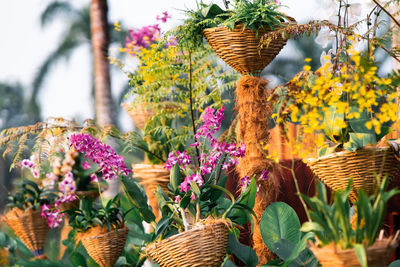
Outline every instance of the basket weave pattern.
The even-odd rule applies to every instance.
[[[93,258],[100,266],[105,267],[112,267],[115,263],[121,254],[124,248],[128,233],[128,229],[129,228],[125,227],[121,229],[111,231],[104,234],[89,237],[85,237],[81,238],[81,241],[91,258]]]
[[[343,266],[350,267],[361,267],[357,255],[353,249],[341,250],[337,249],[335,245],[333,244],[320,248],[312,244],[310,248],[318,260],[321,265],[325,267],[339,267]],[[392,254],[397,246],[397,242],[390,239],[385,239],[381,240],[377,240],[371,247],[366,248],[368,265],[370,267],[378,267],[387,266]]]
[[[140,178],[140,183],[144,188],[147,196],[149,200],[149,203],[152,208],[157,220],[161,217],[159,210],[158,203],[155,194],[158,185],[165,191],[163,192],[168,192],[169,176],[170,176],[169,172],[161,165],[141,164],[132,164],[132,169],[134,173],[134,176]]]
[[[49,229],[48,225],[45,219],[41,215],[41,211],[36,211],[30,210],[25,212],[19,216],[13,211],[11,211],[5,215],[3,218],[5,222],[14,232],[28,248],[30,250],[37,256],[43,254],[43,251]]]
[[[287,42],[287,40],[282,38],[281,37],[271,42],[268,47],[263,47],[260,51],[259,46],[260,37],[265,34],[272,31],[272,29],[266,28],[258,30],[258,35],[253,31],[247,28],[243,29],[243,25],[241,24],[235,26],[233,31],[226,27],[218,27],[208,28],[203,31],[203,35],[209,44],[220,58],[224,60],[227,64],[242,74],[259,74],[278,54]]]
[[[129,115],[135,126],[139,129],[144,129],[145,126],[147,122],[151,117],[155,115],[155,112],[144,104],[138,104],[134,107],[132,103],[122,103],[121,105],[123,108]]]
[[[357,198],[357,192],[361,187],[367,195],[369,195],[375,192],[377,183],[375,175],[376,174],[383,176],[388,175],[390,180],[400,171],[400,162],[395,158],[394,153],[390,147],[384,147],[380,148],[365,148],[354,152],[346,151],[339,152],[315,159],[309,160],[308,164],[315,174],[327,185],[334,190],[342,190],[347,187],[349,179],[353,178],[353,191],[350,196],[351,201],[355,201]]]
[[[214,267],[219,267],[225,258],[228,242],[228,229],[224,223],[219,222],[212,224],[199,226],[188,231],[176,235],[158,242],[150,244],[146,249],[147,255],[153,259],[158,264],[162,267],[200,267],[207,266]]]

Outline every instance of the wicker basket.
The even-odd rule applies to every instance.
[[[163,192],[168,192],[169,177],[170,175],[168,171],[162,165],[140,164],[132,164],[132,169],[135,177],[137,177],[140,179],[140,183],[144,188],[147,196],[149,200],[149,203],[152,208],[157,220],[161,217],[159,209],[157,200],[155,194],[158,185],[165,191]]]
[[[320,264],[324,267],[361,267],[357,256],[354,249],[341,250],[337,248],[335,244],[328,245],[321,248],[312,244],[311,244],[310,248],[318,260]],[[370,247],[366,248],[367,255],[368,267],[378,267],[387,266],[394,251],[398,244],[397,241],[390,239],[381,239],[383,240],[378,240]]]
[[[377,186],[377,182],[375,174],[382,175],[386,175],[392,178],[400,171],[400,162],[395,158],[394,153],[390,147],[382,147],[380,148],[366,148],[358,150],[354,152],[344,151],[331,154],[315,159],[308,160],[308,165],[321,180],[333,190],[342,190],[347,187],[349,179],[352,178],[354,189],[350,196],[350,198],[353,202],[357,200],[357,193],[358,189],[363,189],[366,194],[371,194],[375,192]]]
[[[32,251],[33,255],[40,258],[44,253],[44,248],[47,236],[49,229],[48,225],[45,219],[41,215],[41,211],[36,211],[30,210],[20,214],[20,216],[15,210],[11,210],[11,211],[4,215],[3,220],[8,225],[27,247],[28,249]]]
[[[146,247],[146,254],[162,267],[200,267],[207,266],[214,267],[219,267],[225,258],[228,242],[228,227],[222,222],[216,222],[214,223],[197,226],[190,230],[151,244]]]
[[[80,239],[83,245],[87,251],[91,258],[92,258],[102,267],[112,267],[115,263],[121,254],[124,248],[126,241],[128,233],[128,229],[129,228],[125,227],[121,229],[115,230],[100,235],[84,237]]]
[[[123,108],[129,115],[131,119],[137,128],[142,129],[144,128],[147,122],[151,117],[155,115],[154,111],[148,108],[147,108],[145,104],[137,104],[134,108],[132,104],[133,103],[120,103]]]
[[[209,44],[220,58],[226,62],[230,66],[242,74],[260,74],[263,69],[275,58],[286,44],[287,40],[280,37],[278,39],[271,41],[268,47],[259,48],[260,38],[265,34],[274,30],[267,28],[258,30],[258,35],[253,31],[247,28],[243,29],[243,25],[240,24],[235,26],[233,31],[226,27],[214,27],[203,30],[203,35]]]

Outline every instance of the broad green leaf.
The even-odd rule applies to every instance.
[[[397,261],[392,262],[388,267],[400,267],[400,260],[395,260]]]
[[[174,191],[176,190],[181,183],[182,178],[181,176],[180,169],[178,165],[179,164],[175,164],[171,170],[170,173],[170,183]]]
[[[233,254],[249,267],[256,267],[258,263],[258,258],[254,250],[250,247],[241,244],[233,234],[229,234],[228,248],[231,253]]]
[[[353,247],[360,263],[362,267],[366,267],[368,266],[367,261],[367,257],[365,247],[361,244],[354,244]]]
[[[355,151],[364,147],[368,145],[373,145],[377,143],[376,135],[375,133],[369,134],[371,133],[349,133],[349,141],[345,143],[344,143],[343,147],[347,150],[350,151]]]
[[[81,254],[77,252],[74,252],[70,254],[71,259],[71,263],[75,266],[87,267],[86,262],[86,261],[85,257]]]
[[[331,106],[328,110],[328,111],[324,116],[324,133],[329,139],[335,143],[340,143],[344,142],[346,133],[343,132],[343,128],[338,124],[338,121],[344,121],[345,119],[345,115],[346,114],[337,112],[337,110],[336,106]]]
[[[269,205],[264,212],[260,224],[260,228],[262,237],[267,247],[272,251],[276,253],[274,250],[275,248],[275,243],[282,239],[289,241],[294,244],[297,244],[301,237],[300,226],[300,222],[294,210],[290,206],[285,203],[281,202],[276,202]]]
[[[255,178],[253,178],[252,177],[251,182],[246,191],[242,194],[242,199],[241,197],[240,203],[247,206],[252,209],[254,208],[255,200],[257,192],[257,186]]]
[[[216,4],[212,4],[206,7],[201,10],[201,14],[202,14],[204,18],[213,18],[218,15],[224,13],[224,11]]]

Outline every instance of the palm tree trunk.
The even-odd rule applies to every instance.
[[[108,58],[109,37],[108,26],[108,20],[107,16],[108,10],[107,0],[92,0],[90,9],[91,29],[91,33],[93,53],[94,73],[95,99],[95,109],[96,121],[101,126],[110,125],[115,125],[115,111],[111,91],[110,72]]]
[[[108,58],[108,51],[110,39],[108,29],[108,15],[107,17],[108,9],[107,0],[92,0],[90,8],[91,30],[91,37],[93,52],[93,65],[95,97],[95,114],[97,123],[101,126],[112,125],[116,125],[115,113],[115,109],[112,97],[111,89],[110,72]],[[119,179],[115,179],[108,182],[109,186],[108,190],[104,194],[105,198],[115,196],[119,190]]]

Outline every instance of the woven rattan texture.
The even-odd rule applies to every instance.
[[[243,29],[243,25],[237,25],[233,31],[226,27],[220,27],[208,28],[203,31],[203,35],[209,44],[220,58],[233,68],[242,74],[259,74],[278,54],[285,45],[287,40],[280,37],[278,39],[271,41],[268,47],[264,47],[260,51],[259,46],[260,37],[273,30],[266,28],[258,30],[258,35],[253,31],[247,28]]]
[[[339,267],[343,266],[350,267],[361,267],[356,254],[353,249],[343,250],[338,250],[333,244],[320,248],[313,245],[310,248],[318,260],[320,264],[324,267]],[[375,242],[373,246],[367,248],[366,251],[367,253],[368,267],[378,267],[387,266],[388,263],[394,251],[397,246],[397,242],[386,239]]]
[[[357,199],[357,190],[361,188],[369,195],[375,191],[377,182],[375,174],[382,175],[388,175],[391,179],[400,171],[400,162],[395,158],[394,153],[390,147],[385,147],[383,148],[365,148],[354,152],[344,151],[335,153],[309,161],[308,164],[315,174],[327,185],[334,190],[344,189],[347,187],[349,179],[352,178],[354,189],[350,197],[353,202]]]
[[[122,103],[121,105],[123,108],[129,115],[131,119],[137,128],[141,129],[145,129],[144,128],[148,120],[155,114],[154,111],[149,108],[147,108],[145,104],[137,104],[134,108],[131,103]]]
[[[100,235],[89,237],[85,237],[80,240],[92,259],[93,258],[101,267],[112,267],[115,263],[121,254],[124,248],[126,241],[128,233],[128,229],[129,228],[125,227],[121,229],[115,230]]]
[[[198,227],[163,240],[162,241],[150,244],[146,249],[146,254],[162,267],[201,267],[205,266],[214,267],[212,266],[219,267],[225,258],[228,241],[228,229],[224,223],[216,223]]]
[[[41,215],[41,211],[35,211],[29,210],[22,214],[23,215],[17,216],[12,210],[4,216],[4,220],[6,223],[29,249],[32,251],[36,251],[43,250],[46,240],[49,229],[48,225],[45,219]]]

